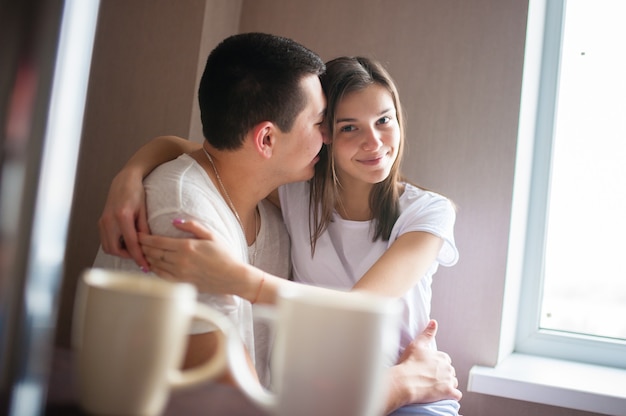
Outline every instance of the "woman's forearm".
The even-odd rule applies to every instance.
[[[246,264],[239,264],[235,267],[240,270],[234,270],[233,274],[241,276],[241,279],[232,279],[232,281],[238,281],[243,283],[238,287],[232,287],[237,295],[248,300],[252,303],[271,304],[275,304],[279,294],[282,289],[295,285],[302,287],[304,286],[289,280],[268,273],[256,267]]]
[[[143,179],[155,168],[161,164],[174,159],[184,153],[189,153],[200,148],[201,144],[190,141],[186,139],[175,136],[160,136],[151,140],[138,149],[131,157],[123,167],[122,172],[126,172],[127,175],[138,175]]]

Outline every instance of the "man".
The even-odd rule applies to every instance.
[[[173,236],[181,236],[172,225],[173,220],[193,219],[203,224],[222,240],[240,261],[252,263],[276,275],[286,276],[288,265],[274,263],[273,259],[289,259],[287,243],[269,251],[260,241],[284,241],[286,234],[279,219],[269,206],[259,203],[273,190],[285,183],[311,179],[323,139],[321,129],[325,107],[325,100],[318,77],[324,70],[324,64],[317,55],[291,40],[269,35],[255,33],[238,35],[225,39],[210,55],[199,87],[199,99],[205,142],[199,151],[193,143],[180,145],[191,153],[159,167],[145,179],[149,227],[152,233]],[[130,255],[143,267],[148,267],[137,243],[134,216],[138,215],[140,230],[149,231],[142,214],[107,206],[100,222],[104,252],[126,257],[126,266],[135,268]],[[419,340],[403,358],[404,365],[394,367],[388,409],[404,404],[418,397],[413,387],[434,373],[434,368],[424,372],[422,359],[431,352],[419,350]],[[200,299],[229,316],[237,324],[251,356],[255,356],[251,322],[250,302],[232,295],[214,295],[202,293]],[[214,336],[207,328],[194,328],[185,364],[192,365],[207,358],[214,349]],[[438,393],[461,397],[455,385],[456,378],[452,375],[428,385],[421,394],[436,400]],[[448,374],[453,371],[445,356],[429,356],[429,364]],[[141,161],[131,159],[123,175],[144,175]],[[117,176],[112,186],[122,188],[129,176]],[[425,337],[434,336],[437,327],[431,327]],[[101,252],[96,265],[102,266],[101,260],[106,257]],[[274,233],[260,232],[265,228]]]
[[[204,147],[159,167],[145,179],[149,224],[152,232],[162,235],[181,236],[171,224],[175,218],[196,219],[225,240],[233,256],[248,263],[248,246],[255,242],[262,216],[269,208],[263,205],[257,209],[257,204],[282,183],[309,179],[313,174],[315,161],[322,145],[320,126],[324,116],[325,100],[318,77],[324,70],[324,63],[317,55],[292,40],[263,34],[254,33],[230,37],[217,46],[209,55],[200,84],[198,96],[205,139]],[[255,357],[251,303],[233,295],[214,295],[202,293],[198,299],[229,317],[237,326],[251,357]],[[192,366],[207,359],[216,347],[214,334],[205,326],[194,325],[184,366]],[[99,253],[94,265],[98,267],[135,268],[128,259],[124,262]],[[253,246],[250,260],[254,260],[257,248]]]

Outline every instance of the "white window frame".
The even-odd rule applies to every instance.
[[[510,236],[498,363],[495,368],[475,366],[470,370],[468,391],[611,415],[626,415],[626,342],[606,342],[595,338],[539,329],[543,280],[543,258],[545,243],[546,208],[549,189],[550,168],[555,116],[563,22],[566,0],[530,0],[521,99],[516,166],[510,229]]]
[[[565,0],[550,0],[547,4],[539,92],[537,110],[534,150],[528,212],[528,216],[520,298],[520,307],[515,348],[517,352],[626,369],[626,342],[549,330],[539,328],[542,300],[547,208],[550,188],[551,165],[557,104],[556,100],[559,79],[563,25],[566,4]]]

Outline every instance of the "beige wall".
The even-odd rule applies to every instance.
[[[111,179],[129,157],[141,144],[158,135],[171,134],[202,139],[195,102],[198,69],[203,68],[207,53],[223,38],[237,32],[241,2],[228,0],[187,0],[179,2],[164,0],[102,0],[95,41],[75,191],[66,256],[66,268],[59,313],[58,344],[68,345],[73,297],[78,276],[83,269],[91,265],[99,244],[97,224]]]
[[[294,38],[329,59],[341,54],[361,54],[381,59],[397,81],[408,119],[408,150],[403,170],[414,181],[450,196],[459,207],[455,237],[462,257],[456,267],[440,270],[435,278],[432,316],[440,321],[439,347],[452,355],[464,394],[462,413],[467,416],[523,415],[544,416],[589,415],[587,413],[465,392],[469,370],[473,364],[493,365],[497,359],[512,192],[527,7],[526,0],[316,0],[265,0],[237,1],[187,0],[183,2],[103,0],[98,29],[68,247],[64,302],[61,308],[59,342],[66,343],[71,299],[77,274],[91,263],[98,244],[96,223],[112,176],[134,149],[154,135],[170,133],[201,139],[195,103],[196,81],[208,51],[223,37],[239,31],[264,31]]]

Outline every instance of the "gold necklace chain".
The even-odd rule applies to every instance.
[[[236,218],[244,234],[244,239],[246,239],[246,229],[235,207],[233,202],[224,185],[220,175],[213,161],[211,156],[208,152],[203,145],[202,149],[207,158],[211,165],[219,184],[221,190],[226,198],[226,201]],[[255,239],[256,241],[257,225],[257,210],[255,207],[254,218],[254,229]],[[254,264],[257,249],[255,240],[252,256],[253,257],[249,258],[251,264]]]

